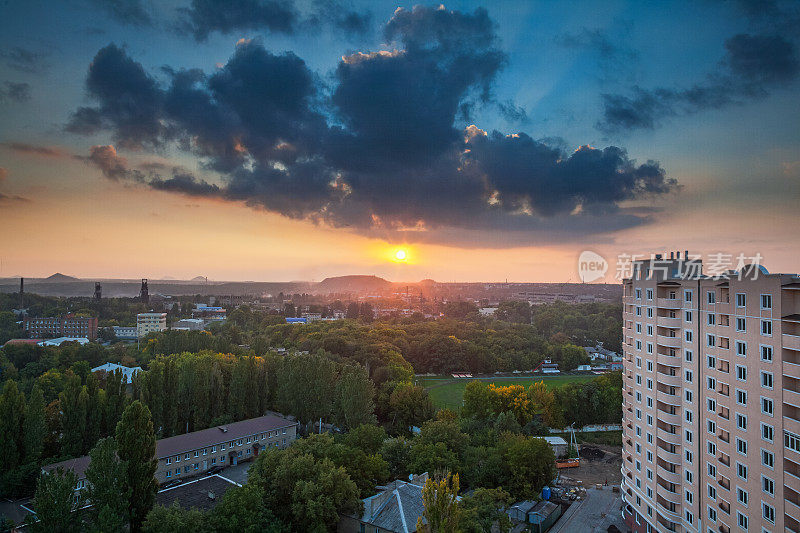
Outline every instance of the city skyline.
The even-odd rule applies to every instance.
[[[667,3],[657,6],[628,2],[565,4],[448,2],[445,7],[381,2],[266,3],[273,8],[242,14],[214,2],[86,2],[7,6],[0,26],[0,207],[4,215],[0,276],[44,277],[57,272],[84,278],[192,278],[201,274],[215,280],[315,280],[346,274],[374,274],[391,280],[579,282],[578,256],[587,249],[604,257],[688,249],[692,254],[759,254],[770,272],[795,272],[800,181],[797,27],[797,5],[789,2]],[[604,280],[615,282],[613,267]]]

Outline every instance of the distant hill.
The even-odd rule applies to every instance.
[[[313,287],[312,292],[323,293],[366,292],[384,290],[392,286],[391,282],[379,277],[372,275],[350,275],[346,276],[332,277],[323,280]]]
[[[56,273],[48,277],[35,282],[40,283],[57,283],[72,282],[76,282],[83,281],[78,278],[70,276],[65,275],[60,273]]]
[[[203,276],[197,276],[188,281],[195,282],[205,282],[206,280],[207,279]]]

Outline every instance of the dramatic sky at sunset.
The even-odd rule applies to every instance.
[[[0,4],[0,276],[45,276],[57,271],[81,277],[207,277],[222,280],[308,280],[343,274],[377,274],[393,280],[577,281],[576,260],[583,249],[614,259],[617,255],[688,249],[694,253],[761,254],[769,271],[800,271],[800,3],[761,1],[646,2],[605,0],[594,2],[504,1],[413,5],[380,1],[312,0],[292,3],[279,0],[87,0],[10,2]],[[405,261],[392,260],[397,249],[408,251]]]

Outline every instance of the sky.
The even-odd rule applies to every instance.
[[[578,255],[591,250],[609,261],[605,281],[613,281],[619,257],[685,249],[702,257],[757,257],[770,272],[800,272],[800,105],[800,3],[747,0],[682,2],[592,1],[576,2],[520,1],[403,4],[383,1],[309,0],[297,3],[280,0],[71,0],[59,2],[5,0],[0,11],[0,276],[45,276],[58,272],[85,278],[189,278],[200,275],[217,280],[317,280],[336,275],[375,274],[392,280],[578,282]]]

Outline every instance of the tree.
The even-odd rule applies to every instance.
[[[508,480],[503,486],[517,499],[532,499],[537,497],[543,487],[555,477],[556,470],[554,453],[548,443],[543,438],[530,437],[505,433],[499,438],[498,445],[505,463]]]
[[[365,369],[359,365],[345,365],[341,371],[335,387],[335,403],[336,407],[334,410],[336,423],[343,429],[351,429],[363,424],[370,424],[375,422],[374,407],[375,409],[374,398],[375,393],[374,388]]]
[[[252,484],[264,493],[264,504],[276,514],[279,519],[297,531],[333,531],[341,514],[361,513],[362,506],[357,486],[350,478],[344,468],[335,466],[329,459],[316,460],[311,454],[299,454],[293,446],[289,449],[260,454],[250,470],[248,485]]]
[[[493,315],[496,319],[514,323],[531,324],[531,305],[526,301],[518,300],[502,301]]]
[[[155,435],[149,410],[144,404],[137,400],[126,408],[116,430],[116,439],[119,459],[125,464],[125,474],[123,488],[130,496],[127,502],[127,516],[132,532],[136,533],[141,530],[142,525],[148,513],[152,507],[157,489],[157,483],[154,477],[157,466],[157,461],[155,457]]]
[[[155,506],[147,515],[141,529],[145,533],[204,533],[209,531],[205,523],[205,518],[202,512],[196,509],[184,509],[180,507],[176,501],[169,507],[161,506]]]
[[[79,507],[79,496],[75,489],[77,485],[77,478],[74,472],[59,468],[52,472],[42,474],[39,479],[33,501],[33,507],[36,511],[36,521],[31,525],[31,529],[36,532],[47,533],[69,533],[79,530],[79,516],[76,511]]]
[[[90,515],[97,531],[121,530],[124,524],[127,513],[126,503],[130,500],[130,490],[125,481],[127,465],[118,458],[116,441],[109,437],[99,440],[90,453],[90,463],[85,472],[87,483],[85,491],[86,497],[92,504]]]
[[[420,427],[423,422],[432,418],[434,414],[433,405],[426,391],[421,387],[405,383],[398,385],[392,393],[389,400],[389,419],[396,432],[409,433],[412,426]]]
[[[23,433],[24,439],[24,462],[38,464],[41,457],[47,432],[44,397],[41,389],[38,385],[34,385],[26,408]]]
[[[459,485],[459,474],[452,475],[449,473],[444,477],[438,480],[429,477],[423,486],[422,495],[424,506],[423,515],[417,519],[417,531],[428,533],[453,533],[460,531],[459,527],[461,515],[461,511],[458,499]]]
[[[477,488],[472,494],[463,498],[460,504],[462,510],[461,529],[464,533],[482,533],[488,531],[494,531],[493,527],[496,523],[497,530],[501,533],[507,533],[511,528],[511,522],[505,511],[512,503],[511,496],[501,488]]]
[[[379,453],[387,437],[386,431],[380,426],[369,424],[362,424],[354,428],[344,435],[344,443],[348,446],[359,449],[368,454],[375,454]]]
[[[79,456],[83,454],[85,442],[87,415],[88,392],[81,384],[80,378],[73,374],[68,374],[65,387],[58,397],[62,412],[62,432],[61,447],[63,453],[72,456]]]
[[[282,533],[288,531],[286,525],[279,521],[269,509],[264,506],[264,494],[257,486],[248,483],[241,487],[232,488],[226,492],[221,502],[207,514],[207,525],[211,531],[223,533]]]
[[[486,384],[478,380],[473,380],[466,385],[463,397],[462,415],[465,417],[473,417],[479,419],[485,419],[495,414],[494,396],[489,390]]]
[[[24,447],[23,442],[24,417],[26,408],[24,394],[20,391],[14,380],[8,380],[5,384],[2,395],[0,395],[0,451],[0,471],[4,475],[18,467],[23,458]]]

